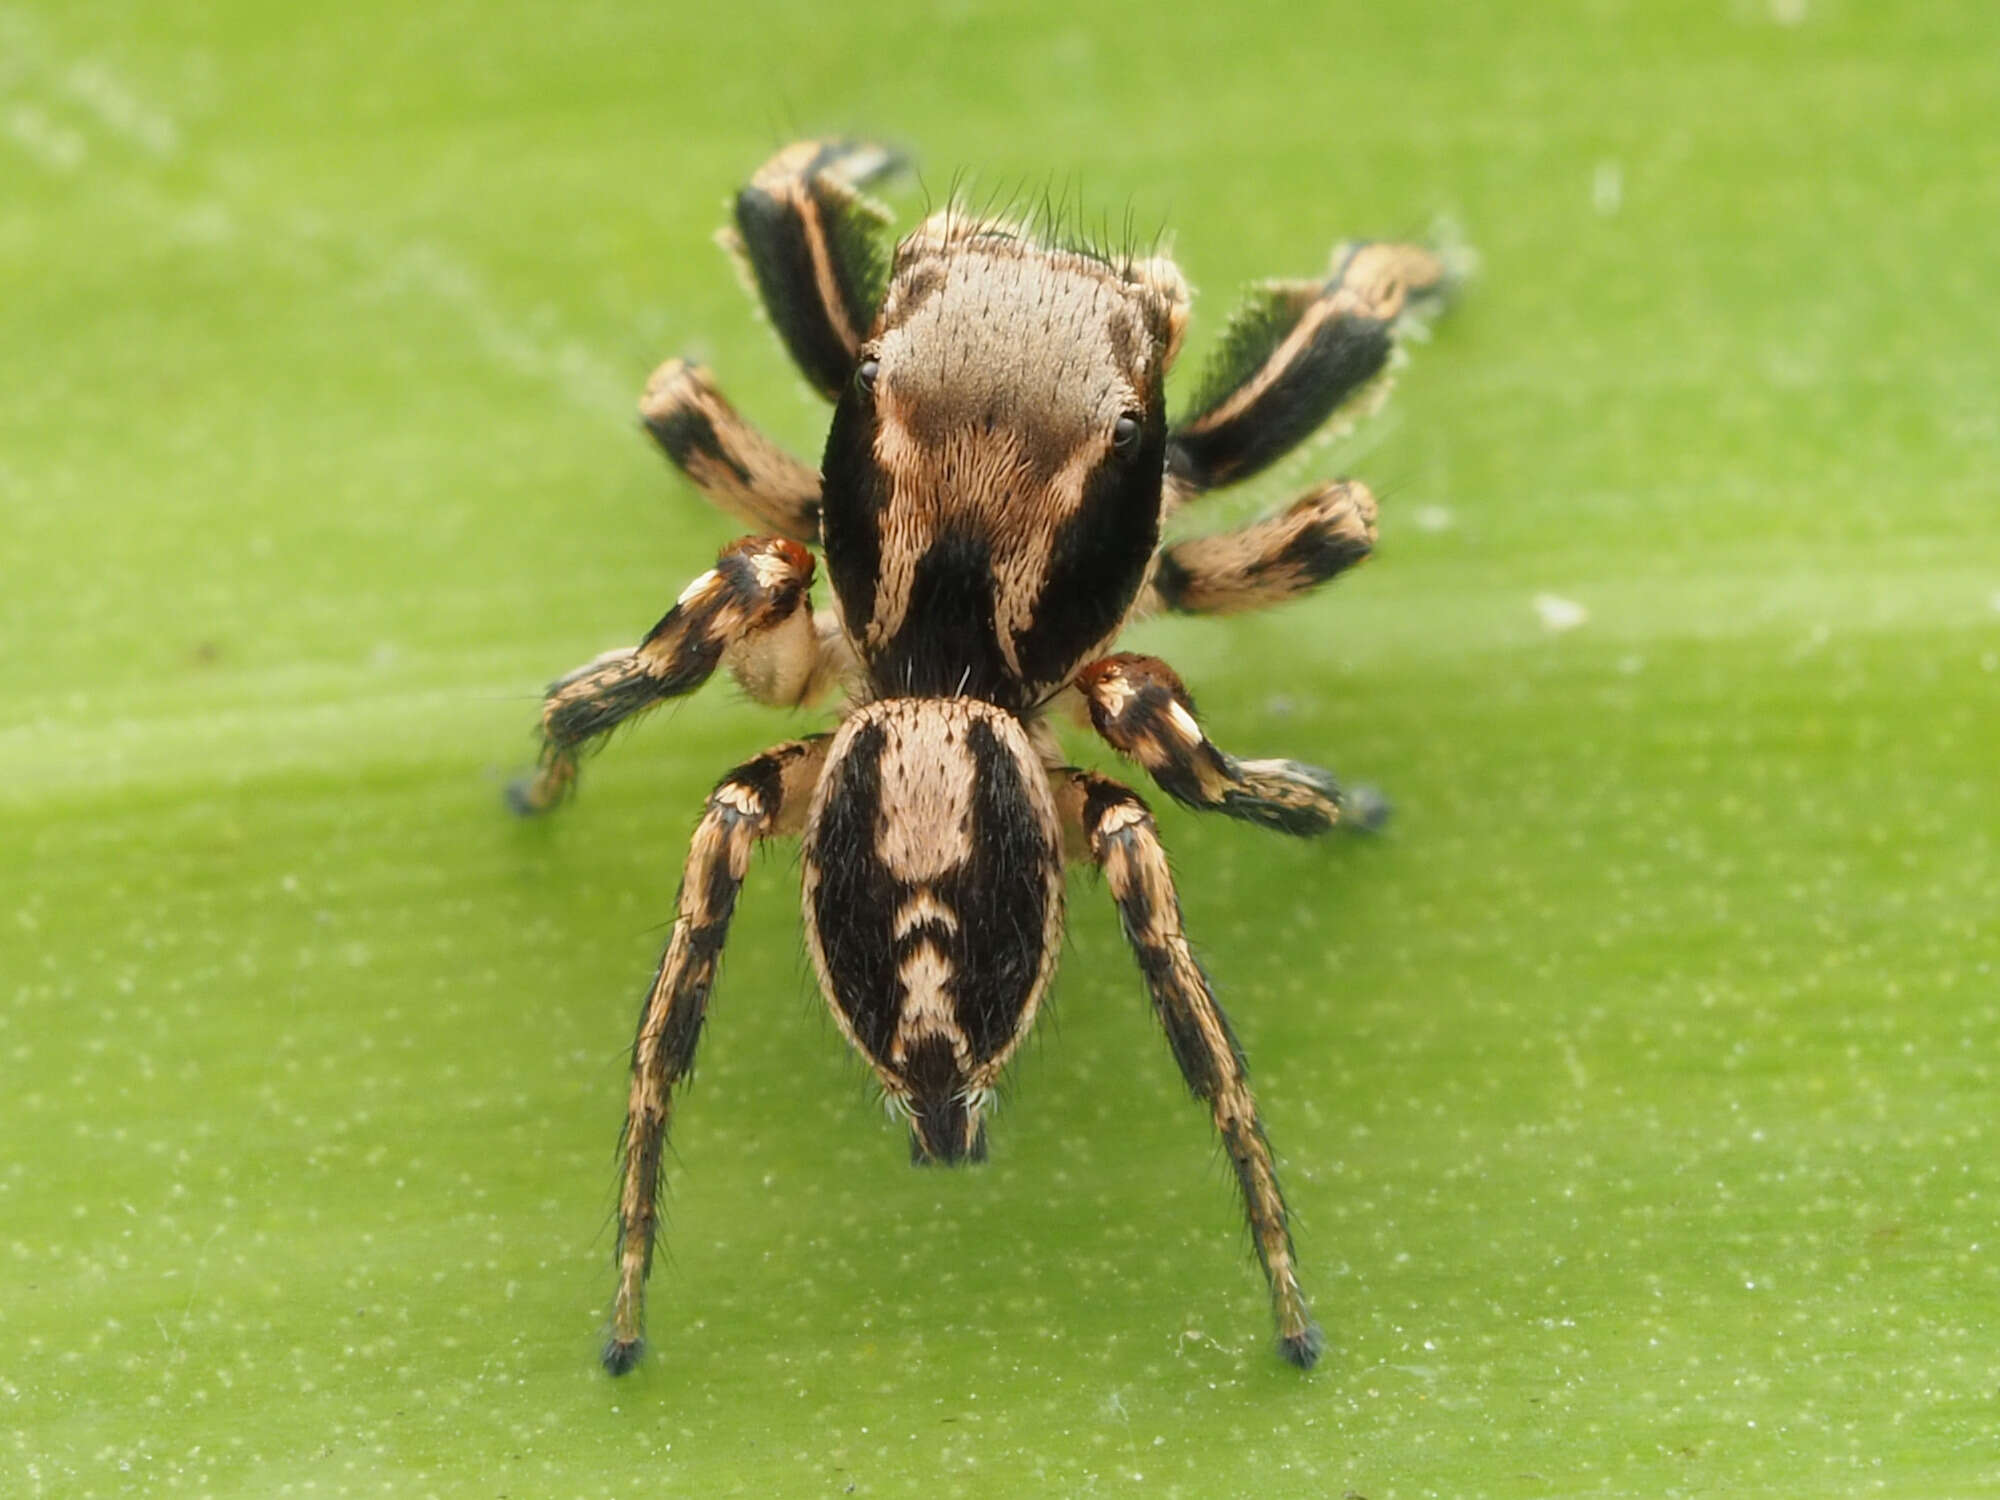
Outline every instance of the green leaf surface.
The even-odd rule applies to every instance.
[[[1967,1496],[2000,1492],[2000,938],[2000,572],[1999,31],[1984,0],[1239,6],[395,4],[0,3],[0,1495],[296,1495]],[[1378,559],[1315,600],[1254,619],[1149,624],[1132,641],[1173,661],[1231,751],[1322,760],[1396,800],[1391,833],[1306,846],[1162,807],[1191,925],[1254,1063],[1329,1348],[1307,1377],[1278,1362],[1227,1167],[1174,1071],[1098,882],[1077,879],[1063,973],[977,1171],[917,1172],[812,990],[788,851],[753,871],[677,1137],[650,1361],[618,1384],[597,1370],[626,1048],[701,796],[721,770],[801,726],[713,690],[619,738],[559,818],[523,826],[500,807],[549,677],[644,630],[735,529],[662,468],[631,416],[645,374],[670,353],[705,359],[742,409],[809,454],[826,422],[709,242],[728,194],[775,145],[805,130],[872,134],[918,152],[926,186],[896,199],[906,225],[966,170],[974,193],[1070,192],[1113,225],[1166,226],[1199,297],[1186,370],[1198,370],[1239,286],[1317,271],[1335,240],[1455,223],[1483,257],[1472,291],[1409,364],[1387,413],[1193,518],[1234,523],[1344,469],[1383,496]]]

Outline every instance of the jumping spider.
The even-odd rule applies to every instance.
[[[1129,621],[1156,611],[1231,614],[1297,597],[1365,559],[1375,538],[1376,502],[1350,479],[1317,485],[1280,514],[1225,534],[1161,545],[1161,520],[1201,493],[1251,477],[1311,434],[1389,364],[1399,324],[1444,297],[1447,267],[1432,250],[1388,242],[1343,246],[1324,279],[1264,283],[1235,316],[1185,415],[1169,422],[1162,387],[1183,335],[1190,291],[1172,261],[1058,246],[1025,225],[947,207],[883,255],[875,235],[888,216],[860,190],[894,161],[871,145],[798,142],[766,162],[735,200],[734,248],[790,354],[835,411],[818,473],[749,427],[696,365],[671,360],[650,379],[639,409],[658,446],[711,500],[761,533],[729,545],[637,646],[603,655],[552,685],[543,708],[539,769],[509,790],[519,812],[551,808],[574,783],[580,751],[632,715],[699,686],[722,664],[758,702],[796,706],[838,686],[847,698],[838,728],[770,749],[721,779],[693,836],[670,940],[643,1009],[634,1048],[619,1216],[617,1293],[603,1363],[616,1375],[637,1363],[673,1090],[689,1073],[731,913],[754,845],[778,835],[802,835],[804,930],[832,1016],[907,1118],[914,1161],[953,1164],[984,1157],[984,1116],[1004,1067],[1032,1024],[1055,969],[1063,928],[1066,860],[1100,867],[1186,1083],[1208,1105],[1235,1170],[1287,1360],[1310,1367],[1322,1344],[1297,1281],[1285,1205],[1236,1039],[1185,934],[1165,851],[1144,801],[1118,782],[1068,765],[1045,714],[1067,706],[1178,801],[1296,835],[1324,834],[1342,817],[1342,795],[1328,772],[1288,760],[1237,760],[1207,739],[1179,677],[1159,659],[1107,652]],[[823,548],[833,601],[814,610],[812,543]]]

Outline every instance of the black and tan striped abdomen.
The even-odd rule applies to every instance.
[[[1012,1051],[1031,1024],[1054,967],[1062,933],[1063,891],[1059,823],[1044,771],[1018,720],[977,700],[906,698],[879,701],[860,710],[838,731],[817,790],[804,838],[804,916],[821,987],[843,1030],[911,1117],[914,1153],[921,1159],[951,1162],[982,1154],[982,1109]]]

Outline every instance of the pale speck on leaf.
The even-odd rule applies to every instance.
[[[1604,160],[1597,164],[1592,174],[1591,197],[1593,210],[1602,217],[1613,217],[1621,210],[1623,198],[1623,166],[1615,160]]]
[[[1534,596],[1532,604],[1541,625],[1551,633],[1564,633],[1587,623],[1590,611],[1582,603],[1545,592]]]

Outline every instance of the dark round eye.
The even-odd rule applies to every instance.
[[[862,361],[857,368],[855,378],[859,389],[865,394],[873,394],[879,373],[879,361],[870,357]]]
[[[1136,415],[1127,413],[1117,419],[1112,430],[1112,441],[1114,449],[1120,456],[1131,456],[1137,449],[1142,433],[1142,423]]]

